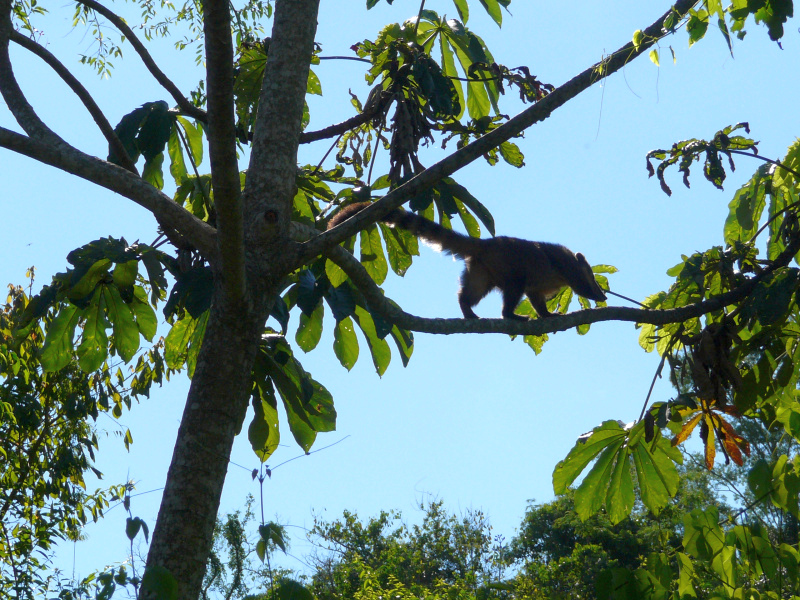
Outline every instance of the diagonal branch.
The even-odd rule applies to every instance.
[[[211,226],[196,217],[175,202],[171,198],[137,176],[123,168],[86,154],[64,143],[57,147],[0,127],[0,147],[6,148],[75,175],[119,194],[152,212],[160,224],[174,229],[211,261],[216,260],[217,253],[216,232]]]
[[[124,167],[133,173],[138,174],[136,167],[126,150],[124,146],[107,119],[88,91],[56,57],[46,49],[21,33],[12,30],[9,39],[35,54],[43,60],[57,73],[79,98],[90,114],[106,139],[114,154],[121,158]]]
[[[163,73],[145,47],[133,31],[122,18],[95,0],[78,0],[78,2],[102,15],[107,19],[128,39],[148,70],[160,85],[167,90],[183,113],[204,122],[208,119],[206,112],[192,104],[181,92],[175,84]]]
[[[204,19],[203,17],[206,56],[209,154],[211,167],[211,177],[217,219],[218,239],[225,299],[237,304],[246,294],[245,261],[242,197],[236,146],[235,116],[233,94],[233,44],[228,0],[207,0],[203,3]]]
[[[331,125],[320,130],[309,132],[305,132],[300,135],[300,143],[303,144],[337,136],[366,123],[372,119],[381,109],[381,104],[377,101],[368,109],[340,123]]]
[[[335,246],[326,250],[325,255],[344,271],[363,295],[371,307],[399,327],[413,331],[437,334],[478,333],[501,333],[511,335],[539,335],[567,330],[578,326],[607,321],[622,321],[660,325],[683,322],[721,309],[744,299],[751,294],[757,285],[776,269],[787,266],[800,249],[800,237],[793,239],[784,251],[762,272],[726,293],[687,306],[664,310],[641,309],[625,307],[609,307],[590,309],[522,322],[508,319],[465,319],[423,318],[405,312],[384,295],[381,289],[373,280],[358,260],[341,246]],[[315,236],[316,230],[293,223],[293,236],[297,239],[307,239]]]
[[[328,248],[339,243],[370,224],[375,222],[417,194],[429,188],[439,180],[450,175],[534,124],[549,117],[551,113],[598,81],[620,69],[633,59],[647,51],[656,41],[665,36],[664,23],[668,17],[683,18],[698,0],[679,0],[666,13],[644,30],[643,41],[636,48],[630,41],[607,59],[590,67],[502,125],[445,158],[390,192],[378,201],[331,230],[305,243],[300,250],[303,260],[318,255]]]

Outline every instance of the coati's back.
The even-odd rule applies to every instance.
[[[406,230],[452,254],[464,259],[466,264],[458,299],[466,318],[477,318],[472,309],[492,288],[499,288],[504,294],[503,316],[507,318],[523,318],[512,313],[524,292],[528,296],[541,316],[549,315],[544,302],[568,285],[579,295],[595,301],[606,301],[606,296],[596,281],[588,263],[582,253],[574,254],[564,246],[542,242],[535,242],[504,236],[486,239],[472,238],[445,228],[434,222],[410,212],[394,210],[381,220]],[[358,202],[343,209],[330,220],[328,228],[334,227],[370,204]]]

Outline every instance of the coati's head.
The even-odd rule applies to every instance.
[[[606,295],[595,279],[594,275],[588,262],[582,253],[577,253],[575,257],[577,261],[579,270],[580,277],[575,282],[571,282],[570,287],[579,295],[588,299],[600,302],[606,301]]]

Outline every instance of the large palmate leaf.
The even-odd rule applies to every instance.
[[[584,520],[604,507],[611,521],[617,523],[629,515],[634,503],[634,493],[632,471],[636,473],[636,479],[642,501],[656,515],[677,491],[678,475],[675,464],[683,461],[681,455],[660,435],[650,442],[645,441],[644,421],[630,428],[623,427],[615,421],[608,421],[597,427],[587,438],[579,440],[564,460],[558,463],[553,474],[554,493],[562,494],[594,460],[593,465],[576,489],[575,500],[576,512]]]

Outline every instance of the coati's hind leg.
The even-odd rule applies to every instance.
[[[460,307],[465,318],[474,319],[479,318],[472,308],[476,305],[486,296],[493,286],[491,285],[488,271],[482,266],[475,263],[467,259],[465,267],[461,277],[461,288],[458,293],[458,299]]]
[[[527,295],[532,305],[537,312],[540,318],[552,316],[547,308],[546,301],[540,295],[528,293]]]
[[[524,290],[524,281],[513,279],[504,282],[502,289],[503,297],[503,301],[502,316],[507,319],[527,321],[526,317],[520,315],[516,315],[514,312],[522,297]]]

